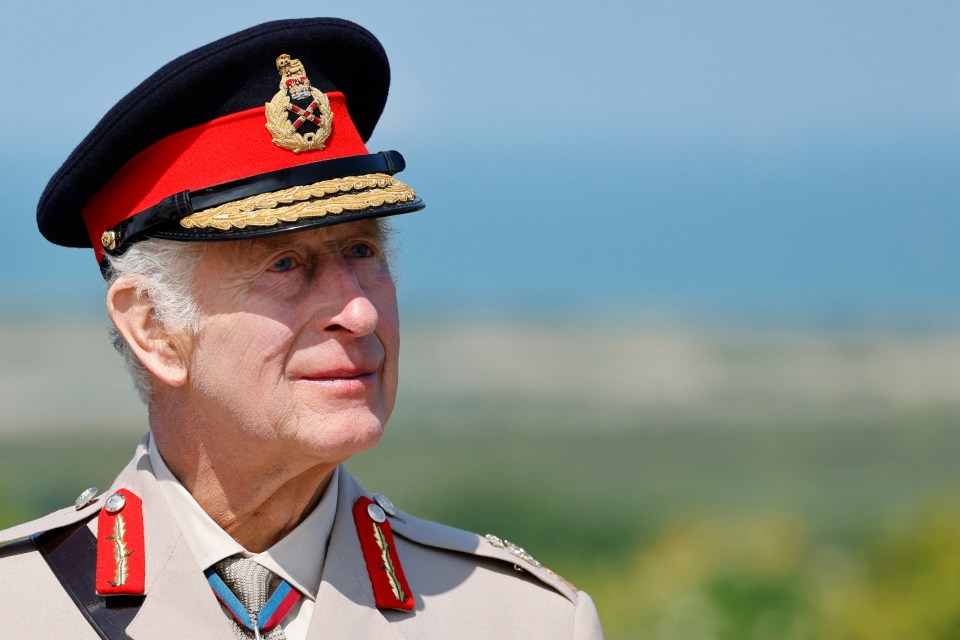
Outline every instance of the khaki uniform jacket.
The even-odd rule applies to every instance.
[[[345,470],[341,469],[337,510],[314,612],[307,635],[309,640],[340,638],[385,639],[562,638],[590,639],[602,637],[595,608],[587,593],[576,591],[548,571],[528,563],[474,534],[422,520],[399,511],[390,520],[400,561],[416,600],[414,611],[377,610],[353,519],[352,506],[366,492]],[[179,638],[235,640],[231,627],[168,509],[152,470],[146,447],[142,442],[131,462],[119,476],[108,494],[125,487],[143,499],[146,593],[142,605],[125,632],[130,638],[148,640]],[[72,506],[0,532],[0,575],[0,638],[94,640],[98,637],[33,545],[9,543],[91,518],[86,526],[96,533],[96,514],[103,505],[102,497],[79,511]]]

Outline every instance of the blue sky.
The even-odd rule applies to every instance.
[[[401,300],[415,313],[437,309],[558,308],[586,314],[638,309],[765,315],[955,315],[960,306],[960,5],[954,2],[574,2],[528,3],[496,1],[477,3],[326,2],[309,5],[312,13],[350,18],[371,29],[384,43],[394,68],[391,97],[370,148],[399,148],[409,160],[404,177],[429,202],[426,212],[401,218]],[[34,204],[48,177],[109,107],[160,65],[193,47],[264,20],[303,15],[303,4],[170,2],[145,4],[112,2],[22,4],[4,9],[0,35],[0,137],[0,176],[7,253],[0,275],[6,309],[97,300],[101,280],[89,253],[46,245],[34,228]]]

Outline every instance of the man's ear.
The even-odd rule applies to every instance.
[[[146,369],[160,381],[171,387],[179,387],[186,383],[188,376],[189,348],[190,342],[184,334],[171,334],[155,317],[154,308],[147,291],[138,291],[139,279],[134,276],[124,276],[116,280],[109,288],[106,298],[107,310],[113,324]]]

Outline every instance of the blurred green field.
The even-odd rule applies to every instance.
[[[349,462],[368,490],[385,493],[407,511],[482,533],[494,533],[522,545],[549,566],[595,596],[608,637],[674,640],[855,639],[960,639],[960,331],[732,329],[720,330],[618,319],[618,324],[521,322],[473,318],[404,327],[399,404],[380,447]],[[88,485],[107,487],[145,430],[145,414],[118,359],[108,345],[103,321],[61,323],[50,320],[0,323],[0,527],[68,504]]]
[[[483,533],[492,532],[521,544],[546,564],[595,596],[608,638],[719,639],[807,638],[956,638],[960,636],[960,446],[959,416],[948,413],[902,416],[875,425],[823,424],[810,429],[694,425],[621,430],[517,429],[476,412],[455,430],[437,422],[397,420],[378,450],[356,457],[349,466],[370,490],[386,493],[404,510]],[[87,428],[65,434],[0,438],[0,526],[70,503],[81,489],[92,484],[108,486],[116,470],[125,462],[141,433]]]

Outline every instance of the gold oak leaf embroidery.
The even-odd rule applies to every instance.
[[[377,523],[373,523],[376,542],[381,551],[381,557],[383,562],[378,565],[386,572],[392,590],[396,598],[401,602],[406,600],[406,596],[395,573],[395,569],[389,555],[389,546],[383,533]]]
[[[126,527],[123,517],[118,515],[115,519],[113,535],[106,538],[114,541],[114,549],[115,573],[114,580],[108,584],[115,587],[123,585],[128,577],[127,570],[127,563],[126,558],[134,552],[128,549],[125,540]]]

